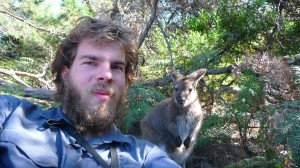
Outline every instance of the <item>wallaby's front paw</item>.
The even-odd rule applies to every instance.
[[[177,136],[175,139],[175,143],[176,147],[180,147],[182,143],[182,141],[180,137],[181,136]]]
[[[185,148],[188,148],[190,145],[191,141],[191,137],[189,136],[185,139],[184,144]]]

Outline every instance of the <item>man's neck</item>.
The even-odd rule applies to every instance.
[[[112,126],[108,127],[107,129],[101,130],[96,130],[98,131],[94,130],[88,130],[83,132],[82,134],[83,136],[86,140],[91,138],[94,137],[98,137],[103,135],[109,132],[112,128]]]

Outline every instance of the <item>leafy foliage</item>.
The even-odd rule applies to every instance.
[[[84,4],[78,4],[78,1],[70,0],[62,1],[60,12],[55,14],[46,2],[42,1],[37,1],[34,3],[28,0],[19,1],[7,0],[1,1],[0,14],[0,44],[1,52],[0,63],[0,68],[9,69],[15,71],[19,71],[34,74],[39,74],[38,78],[43,78],[44,82],[41,83],[37,78],[32,78],[25,75],[21,77],[28,85],[35,87],[53,88],[53,84],[51,84],[51,75],[48,69],[56,48],[61,39],[64,35],[65,32],[69,31],[79,17],[83,15],[91,15]],[[8,80],[14,81],[15,79],[12,77],[4,77]],[[17,11],[14,14],[13,11]]]
[[[280,168],[284,168],[283,164],[279,162],[271,165],[267,163],[265,158],[260,156],[256,156],[251,158],[245,159],[237,163],[233,164],[230,165],[225,167],[226,168],[238,168],[242,167],[246,168],[261,167],[269,167]]]
[[[276,118],[277,116],[278,121],[275,128],[276,132],[276,141],[279,143],[286,143],[288,147],[289,149],[290,147],[290,153],[282,153],[282,157],[292,158],[291,159],[291,160],[295,165],[299,167],[300,165],[300,114],[299,112],[300,108],[300,103],[299,99],[294,101],[286,101],[282,103],[281,108],[278,108]],[[288,150],[287,148],[285,152],[289,151]]]
[[[246,146],[247,140],[247,135],[249,131],[249,128],[251,128],[251,124],[254,124],[253,126],[255,126],[255,122],[257,119],[259,122],[260,111],[264,110],[261,107],[264,96],[263,88],[264,84],[263,80],[255,75],[256,74],[250,73],[249,75],[244,77],[245,78],[240,79],[239,85],[241,90],[240,90],[236,100],[234,100],[230,106],[231,107],[227,113],[227,114],[232,116],[234,121],[233,122],[237,124],[241,140],[243,146]]]
[[[206,117],[205,121],[202,126],[198,137],[197,140],[196,152],[199,151],[204,150],[209,146],[216,143],[231,143],[232,141],[231,136],[234,132],[234,129],[230,129],[231,122],[232,122],[228,116],[229,115],[224,115],[224,111],[220,110],[218,111],[217,111],[213,114]]]
[[[133,87],[128,93],[129,97],[129,108],[125,115],[124,120],[124,130],[127,134],[134,127],[139,127],[139,122],[153,106],[165,98],[165,96],[156,90],[150,87],[146,87],[140,84],[136,83]]]

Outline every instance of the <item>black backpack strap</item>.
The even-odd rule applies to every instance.
[[[64,119],[58,121],[52,120],[47,120],[47,122],[45,122],[43,126],[47,128],[50,126],[55,126],[60,128],[64,130],[73,137],[75,138],[78,143],[79,144],[88,152],[89,152],[96,161],[104,168],[110,168],[110,167],[104,160],[95,150],[95,149],[91,147],[91,146],[77,131],[73,126],[69,125]],[[115,146],[112,143],[111,148],[111,167],[113,168],[117,168],[118,166],[118,158]]]
[[[117,152],[116,149],[116,145],[117,144],[113,143],[110,145],[111,155],[111,168],[118,168],[119,167],[118,158]]]

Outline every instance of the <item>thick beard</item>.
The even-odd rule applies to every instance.
[[[75,88],[70,79],[66,82],[66,88],[64,97],[63,101],[63,105],[67,118],[72,122],[74,126],[78,131],[82,133],[89,132],[93,134],[96,134],[100,132],[106,133],[110,129],[118,114],[120,110],[123,110],[123,103],[122,99],[125,91],[114,90],[106,85],[100,84],[94,85],[89,89],[87,94],[92,94],[93,90],[100,88],[98,87],[111,91],[112,95],[109,101],[94,106],[90,106],[87,98],[80,94],[76,88]]]

